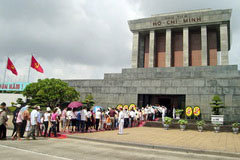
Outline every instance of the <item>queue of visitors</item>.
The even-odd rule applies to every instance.
[[[166,107],[162,106],[147,106],[140,109],[134,108],[129,109],[127,108],[110,108],[106,109],[98,108],[96,110],[85,107],[75,108],[64,108],[61,110],[59,106],[53,109],[47,107],[45,112],[41,111],[41,106],[35,106],[31,107],[27,105],[28,106],[21,107],[21,105],[17,105],[16,109],[13,113],[13,117],[12,122],[14,127],[12,135],[13,140],[17,139],[19,140],[24,137],[24,133],[27,133],[26,139],[30,138],[35,139],[40,136],[49,137],[53,136],[57,138],[58,132],[72,133],[79,132],[83,133],[97,131],[110,130],[114,130],[119,128],[119,134],[123,134],[123,128],[134,127],[139,126],[143,122],[148,120],[151,121],[155,120],[162,112],[163,120],[166,112]],[[6,104],[2,102],[0,109],[0,139],[6,139],[6,127],[8,119],[7,114],[5,110]],[[32,110],[30,114],[30,107]]]

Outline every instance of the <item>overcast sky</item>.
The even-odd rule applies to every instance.
[[[232,35],[231,40],[231,50],[229,54],[230,64],[240,64],[240,23],[239,19],[240,11],[240,0],[148,0],[0,0],[0,72],[2,81],[8,56],[12,60],[19,74],[17,77],[7,70],[6,81],[27,81],[28,70],[30,63],[31,54],[33,54],[45,71],[44,74],[39,73],[32,69],[30,71],[30,81],[35,81],[39,78],[83,79],[94,79],[103,78],[104,73],[120,73],[122,68],[127,68],[131,67],[131,57],[132,35],[128,27],[127,21],[132,19],[148,17],[155,14],[207,8],[218,9],[232,9],[231,29]]]

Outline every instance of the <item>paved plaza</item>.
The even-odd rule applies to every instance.
[[[82,138],[82,139],[86,138],[93,139],[110,141],[119,142],[123,142],[139,144],[143,144],[159,146],[171,147],[178,148],[191,149],[205,151],[225,152],[236,153],[240,155],[240,134],[234,134],[230,132],[224,132],[216,133],[208,131],[202,133],[195,130],[191,130],[181,131],[177,129],[164,130],[163,128],[139,127],[135,128],[129,128],[124,130],[125,134],[123,135],[117,135],[117,130],[113,131],[97,132],[93,133],[79,134],[74,134],[67,136],[74,138]]]
[[[127,159],[136,160],[147,160],[145,159],[154,160],[160,159],[165,160],[192,160],[190,159],[198,160],[202,159],[213,160],[226,160],[224,159],[235,160],[240,158],[233,157],[228,157],[220,155],[216,155],[198,154],[186,152],[172,151],[166,150],[136,147],[126,145],[122,145],[103,143],[98,142],[69,138],[64,139],[46,138],[38,138],[38,140],[29,140],[13,141],[9,140],[5,141],[0,141],[1,159],[10,160],[22,160],[29,159],[40,160],[44,159],[53,160],[73,160],[77,159],[90,160],[97,160],[95,159],[104,160],[122,160],[120,159],[129,160]],[[121,136],[117,136],[115,131],[101,132],[88,134],[84,134],[74,135],[75,136],[83,137],[106,138],[108,136],[117,141],[120,141],[121,139],[125,139],[124,141],[131,139],[131,143],[135,138],[135,142],[138,135],[144,135],[142,134],[137,134],[136,131],[142,131],[147,128],[135,128],[126,130],[126,134]],[[149,136],[149,138],[145,137],[145,138],[156,142],[160,139],[157,137]],[[154,128],[154,130],[162,132],[162,131]],[[144,139],[144,137],[138,138],[139,140]],[[153,131],[150,127],[149,131]],[[131,134],[135,133],[135,135]]]

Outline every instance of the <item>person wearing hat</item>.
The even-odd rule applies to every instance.
[[[44,129],[45,127],[44,133],[44,137],[46,137],[48,131],[48,127],[51,120],[50,121],[51,113],[51,109],[52,108],[48,107],[47,106],[46,111],[44,114]]]
[[[122,135],[123,133],[124,119],[124,113],[122,109],[123,108],[119,108],[120,112],[118,118],[119,127],[119,131],[118,134]]]
[[[13,115],[12,122],[14,127],[12,135],[12,138],[14,138],[14,136],[17,131],[17,123],[16,122],[18,114],[20,110],[21,104],[17,104],[15,111],[14,110]]]

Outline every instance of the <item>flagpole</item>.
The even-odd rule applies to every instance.
[[[29,83],[30,75],[30,70],[32,62],[32,58],[33,54],[31,54],[31,58],[29,68],[28,74],[28,78],[27,82]]]
[[[8,62],[8,58],[7,61],[4,74],[3,83],[4,84],[5,83],[6,73]]]

